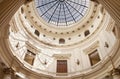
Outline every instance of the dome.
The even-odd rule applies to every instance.
[[[87,12],[89,5],[90,1],[89,3],[89,0],[85,0],[81,1],[77,0],[73,1],[67,0],[45,0],[47,1],[43,0],[35,0],[36,7],[38,12],[40,16],[41,17],[47,22],[51,24],[53,24],[60,27],[63,26],[68,26],[77,22],[83,18]]]
[[[39,78],[44,79],[57,79],[82,79],[83,77],[86,79],[97,79],[103,77],[103,75],[105,76],[108,71],[111,72],[111,69],[114,68],[113,62],[113,58],[115,55],[120,56],[114,52],[118,52],[120,42],[119,41],[119,34],[116,23],[109,13],[102,5],[97,2],[96,2],[89,0],[33,0],[21,6],[12,17],[9,23],[10,28],[8,28],[8,37],[6,41],[6,47],[10,54],[14,59],[13,58],[13,63],[9,63],[11,64],[11,68],[17,73],[14,73],[18,76],[25,75],[23,76],[28,75],[27,71],[28,72],[30,73],[30,77],[27,76],[26,78],[31,79],[40,79],[35,77],[42,76]]]
[[[57,70],[58,74],[61,73],[74,73],[72,75],[75,75],[75,72],[82,71],[92,66],[90,65],[95,65],[101,60],[100,56],[98,52],[100,51],[101,47],[101,42],[103,43],[105,42],[109,47],[108,43],[112,44],[111,45],[111,47],[114,46],[116,40],[114,36],[115,35],[109,35],[113,37],[113,41],[111,43],[109,42],[112,40],[107,40],[103,42],[101,41],[103,36],[105,40],[106,33],[107,34],[105,30],[106,30],[109,24],[109,23],[114,22],[107,12],[108,11],[104,10],[102,6],[96,3],[92,2],[88,0],[81,0],[83,1],[76,0],[72,1],[68,0],[36,0],[34,1],[21,7],[16,13],[10,23],[11,27],[10,28],[10,34],[9,38],[12,49],[13,53],[22,63],[26,63],[25,65],[27,68],[32,67],[32,70],[36,72],[40,73],[41,71],[45,73],[45,72],[56,73],[56,68]],[[65,66],[66,70],[57,69],[57,64],[62,63],[67,63],[68,61],[68,66]],[[87,63],[87,66],[84,66],[85,62],[89,62],[89,59],[86,59],[86,54],[87,55],[92,58],[93,57],[91,56],[96,57],[96,61],[92,61],[92,59],[90,64]],[[16,27],[13,23],[12,20],[14,20],[16,24]],[[64,10],[67,14],[63,16]],[[96,53],[95,56],[90,53]],[[85,16],[82,16],[82,18],[80,13],[81,13]],[[66,20],[68,25],[66,25],[65,18]],[[58,22],[58,18],[60,21],[62,22]],[[83,72],[79,72],[80,75]],[[13,28],[14,25],[16,29]],[[78,11],[82,11],[83,12],[78,12]],[[85,57],[82,58],[82,56],[85,56]],[[60,18],[64,18],[64,20],[62,19]],[[78,21],[78,23],[76,22],[74,21]],[[59,24],[63,24],[62,26]],[[70,75],[66,75],[66,76],[70,76]],[[72,19],[75,18],[76,16],[76,19]],[[68,67],[71,66],[71,68]],[[107,39],[110,37],[106,38]],[[84,58],[85,60],[83,61]],[[64,5],[64,9],[63,8]]]

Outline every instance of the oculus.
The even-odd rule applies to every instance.
[[[57,27],[58,26],[68,26],[75,23],[79,21],[84,17],[87,12],[89,5],[90,1],[88,0],[35,0],[35,2],[36,8],[40,16],[41,17],[45,20],[43,21],[49,22],[47,23],[53,24]]]

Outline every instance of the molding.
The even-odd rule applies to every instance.
[[[60,59],[64,60],[65,59],[69,59],[71,56],[71,54],[55,54],[52,56],[56,59]]]
[[[25,42],[26,48],[33,52],[34,54],[38,54],[38,51],[40,54],[41,50],[37,48],[28,42]]]
[[[82,51],[86,54],[89,54],[93,52],[93,51],[99,47],[99,41],[97,41],[95,42],[87,48]]]

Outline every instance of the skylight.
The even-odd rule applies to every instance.
[[[89,5],[89,0],[35,0],[35,2],[36,8],[40,16],[41,17],[45,20],[43,21],[49,22],[47,23],[53,24],[57,26],[68,26],[77,22],[82,19],[85,15],[88,9]]]

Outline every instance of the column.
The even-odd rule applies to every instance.
[[[3,68],[0,62],[0,79],[3,79],[3,74],[4,76],[3,70]]]
[[[12,16],[13,16],[20,6],[24,4],[25,0],[2,0],[0,3],[0,27],[3,27],[7,25],[5,24],[9,24],[9,22]],[[7,28],[7,27],[6,26],[6,28]]]
[[[15,79],[14,71],[10,68],[4,68],[3,70],[4,74],[3,79]]]
[[[115,21],[117,24],[118,25],[120,26],[120,0],[97,0],[99,3],[103,5],[103,6],[108,12]]]
[[[27,0],[0,0],[0,57],[2,57],[5,61],[6,62],[10,64],[12,62],[9,62],[13,60],[12,59],[9,52],[9,55],[8,52],[10,50],[6,50],[6,43],[5,42],[7,41],[9,32],[9,21],[10,21],[12,17],[19,8],[20,6],[24,4]]]
[[[112,76],[113,74],[113,79],[120,79],[120,70],[118,69],[113,69]]]

